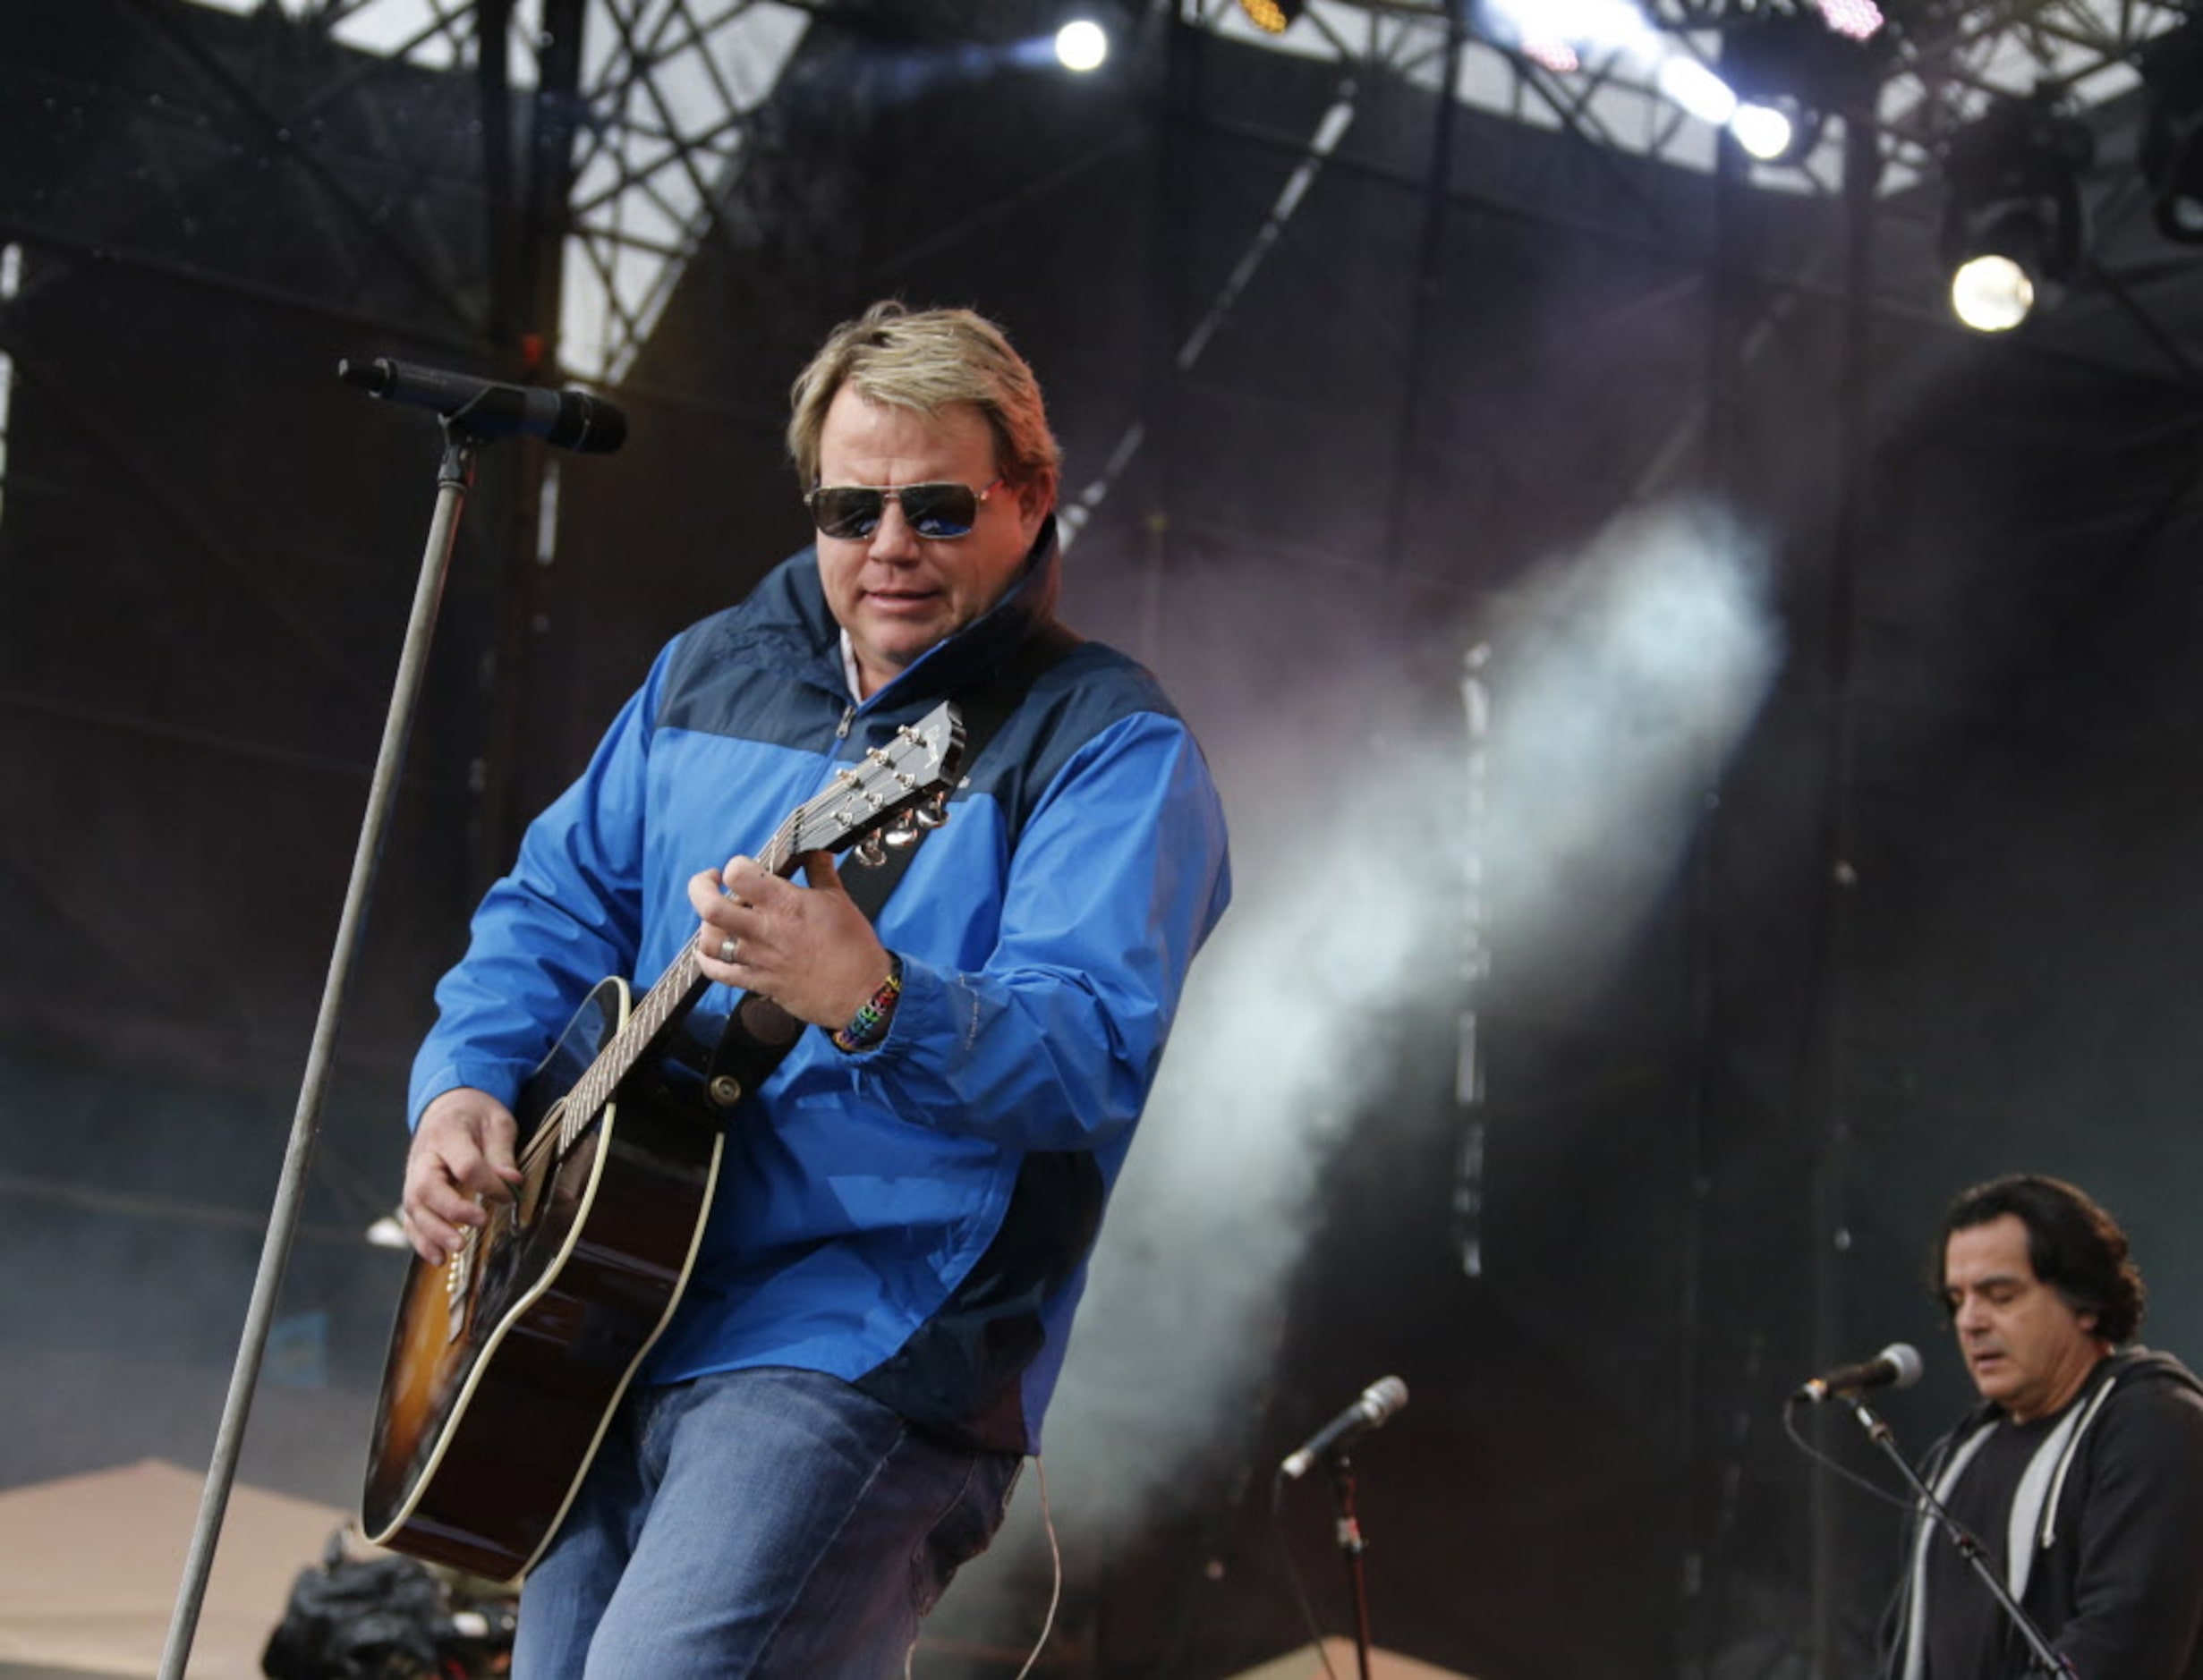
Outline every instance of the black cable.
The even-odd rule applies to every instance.
[[[1328,1680],[1339,1680],[1323,1638],[1286,1538],[1282,1517],[1282,1498],[1287,1480],[1281,1467],[1272,1476],[1271,1508],[1272,1525],[1283,1559],[1288,1584],[1309,1633],[1312,1646],[1322,1663]]]
[[[1801,1403],[1794,1396],[1785,1402],[1782,1413],[1784,1430],[1795,1445],[1810,1458],[1824,1467],[1878,1499],[1908,1512],[1912,1509],[1912,1501],[1884,1489],[1846,1468],[1807,1441],[1797,1429],[1795,1418]]]

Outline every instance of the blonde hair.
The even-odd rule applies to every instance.
[[[1015,485],[1057,474],[1062,454],[1048,423],[1037,378],[997,325],[968,309],[909,310],[898,301],[884,300],[834,330],[793,385],[787,446],[805,489],[818,481],[821,440],[829,408],[845,385],[870,402],[934,416],[954,404],[969,403],[979,411],[995,437],[999,471]]]

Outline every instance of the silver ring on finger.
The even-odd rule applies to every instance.
[[[736,961],[739,946],[739,941],[737,938],[729,937],[722,940],[719,952],[719,960],[725,963],[732,963]]]

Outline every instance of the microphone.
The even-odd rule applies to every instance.
[[[1281,1473],[1288,1479],[1298,1479],[1321,1457],[1364,1434],[1378,1428],[1406,1404],[1409,1395],[1404,1381],[1397,1376],[1385,1376],[1366,1388],[1360,1396],[1280,1464]]]
[[[1900,1342],[1891,1344],[1872,1359],[1837,1368],[1800,1386],[1790,1397],[1793,1403],[1820,1404],[1835,1396],[1884,1386],[1903,1388],[1918,1381],[1924,1368],[1920,1354],[1910,1345]]]
[[[537,437],[554,445],[586,454],[608,454],[619,449],[626,435],[626,418],[616,405],[586,393],[498,383],[459,373],[380,358],[366,361],[339,359],[338,378],[379,398],[433,409],[462,430],[484,438],[515,435]]]

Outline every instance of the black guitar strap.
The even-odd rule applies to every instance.
[[[745,993],[730,1014],[710,1058],[703,1089],[710,1106],[724,1114],[762,1083],[800,1037],[805,1024],[766,997]],[[994,679],[954,696],[963,727],[963,764],[966,771],[978,761],[995,734],[1022,701],[1033,682],[1078,644],[1080,638],[1051,620],[1030,636],[1015,660]],[[920,826],[909,844],[888,847],[881,863],[844,870],[843,880],[850,897],[874,921],[929,830]]]

